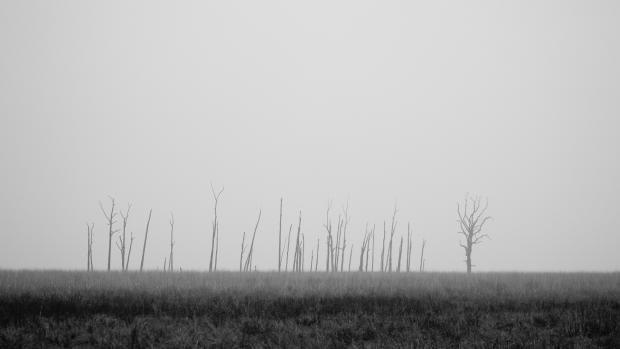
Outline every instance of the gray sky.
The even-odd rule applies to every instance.
[[[86,251],[86,221],[95,222],[94,267],[105,267],[107,236],[97,202],[112,194],[121,204],[134,203],[128,226],[136,234],[132,266],[137,267],[148,208],[154,208],[152,227],[145,263],[150,268],[160,267],[167,252],[169,211],[176,216],[176,264],[186,269],[207,269],[213,203],[208,183],[226,187],[221,199],[221,268],[236,269],[242,232],[251,232],[260,207],[264,211],[255,246],[255,260],[259,269],[276,268],[278,201],[284,195],[286,227],[303,210],[302,231],[311,247],[320,236],[323,256],[325,236],[322,226],[328,200],[333,200],[335,213],[349,200],[351,218],[350,233],[358,251],[365,222],[377,224],[377,232],[398,202],[399,236],[410,220],[414,229],[414,259],[417,263],[421,238],[426,238],[428,270],[464,270],[464,257],[456,230],[456,203],[468,192],[488,197],[493,220],[486,226],[490,239],[473,252],[476,270],[619,270],[620,261],[620,140],[620,3],[616,1],[352,1],[199,1],[170,2],[0,1],[0,237],[0,268],[84,268]],[[120,265],[118,250],[113,250],[115,267]]]

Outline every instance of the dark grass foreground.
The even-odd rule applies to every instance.
[[[254,273],[138,273],[1,271],[0,276],[0,348],[53,347],[149,348],[154,347],[186,348],[205,347],[318,347],[505,348],[620,348],[620,274],[550,274],[488,273],[469,275],[452,273],[392,274],[345,273],[341,274],[310,273],[302,274]]]

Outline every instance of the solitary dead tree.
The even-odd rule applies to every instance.
[[[421,249],[420,262],[419,267],[419,271],[422,272],[424,271],[424,267],[425,261],[424,256],[424,252],[426,241],[427,240],[423,240],[422,242]]]
[[[92,254],[93,232],[94,228],[94,223],[86,223],[87,229],[88,238],[87,253],[87,271],[93,271]]]
[[[217,250],[219,246],[219,223],[217,215],[217,211],[219,199],[224,189],[223,186],[217,194],[211,184],[211,189],[214,200],[214,218],[212,224],[212,240],[210,257],[209,270],[210,272],[216,270],[217,260]]]
[[[259,210],[259,214],[257,220],[254,230],[250,246],[250,248],[247,255],[244,267],[244,271],[251,271],[252,264],[253,250],[254,245],[255,237],[259,224],[261,218],[262,210]]]
[[[173,214],[171,211],[170,226],[171,230],[170,231],[170,253],[168,261],[169,264],[168,267],[170,271],[174,271],[174,248],[175,242],[173,237],[174,229],[174,223],[175,223]]]
[[[485,215],[488,205],[488,200],[486,200],[484,207],[482,207],[480,197],[471,198],[466,194],[463,210],[462,211],[459,203],[457,203],[458,223],[461,230],[457,233],[463,235],[466,243],[460,242],[460,246],[465,250],[467,270],[467,273],[471,273],[472,264],[471,263],[471,256],[474,245],[481,243],[484,238],[488,238],[488,235],[482,233],[482,229],[487,221],[491,219],[491,217]]]
[[[316,256],[314,268],[315,272],[318,271],[319,252],[320,246],[320,238],[317,238],[317,241]]]
[[[140,266],[140,270],[142,273],[144,265],[144,260],[148,235],[150,222],[152,214],[152,209],[150,209],[145,230],[145,235],[144,240],[142,253]]]
[[[280,203],[279,227],[278,250],[278,272],[282,271],[281,270],[282,258],[282,213],[283,199],[281,196]]]
[[[122,265],[121,263],[122,270],[126,270],[126,230],[129,213],[131,208],[131,204],[128,204],[127,210],[123,215],[123,211],[119,211],[122,219],[122,234],[119,238],[116,244],[118,249],[120,250],[121,255],[121,259]]]
[[[109,227],[109,232],[108,239],[109,237],[108,246],[108,255],[107,270],[110,271],[111,267],[111,247],[112,245],[111,243],[113,235],[119,230],[114,230],[113,226],[116,221],[117,212],[115,210],[115,200],[113,197],[109,197],[111,201],[111,208],[108,214],[105,210],[101,202],[98,202],[102,212],[106,219]]]

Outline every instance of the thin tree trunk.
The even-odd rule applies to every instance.
[[[168,263],[169,261],[169,269],[170,271],[174,271],[174,260],[173,262],[174,254],[174,240],[173,236],[174,228],[174,217],[172,212],[171,211],[170,228],[171,226],[170,237],[170,253]]]
[[[245,269],[246,271],[251,270],[252,264],[253,250],[255,238],[256,233],[258,228],[262,213],[262,210],[259,210],[259,213],[257,221],[254,230],[250,247],[247,258],[246,257]]]
[[[212,238],[210,258],[209,267],[209,271],[214,271],[214,264],[217,265],[217,247],[216,236],[217,238],[218,227],[219,221],[218,223],[217,210],[218,206],[219,198],[225,188],[223,188],[216,194],[214,189],[212,185],[211,186],[212,194],[214,198],[214,219],[212,223]],[[215,261],[213,260],[215,256]]]
[[[424,239],[422,242],[421,251],[420,262],[419,271],[422,272],[424,271],[424,251],[426,242]]]
[[[282,251],[281,245],[282,239],[282,233],[281,235],[282,229],[282,215],[283,199],[282,196],[280,202],[279,229],[278,250],[278,272],[282,271],[281,270],[282,255],[281,251]]]
[[[401,235],[401,238],[399,250],[398,261],[397,268],[397,272],[400,272],[401,268],[401,262],[402,252],[403,242],[403,238]]]
[[[243,260],[245,241],[245,237],[246,233],[244,232],[243,231],[243,236],[242,240],[240,258],[239,267],[239,271],[242,272],[243,264]]]
[[[148,235],[150,222],[152,213],[152,208],[149,212],[149,214],[146,226],[142,254],[140,266],[140,270],[142,273],[144,265],[144,260]]]
[[[287,240],[287,247],[286,258],[286,262],[285,271],[288,271],[289,259],[290,242],[290,238],[292,229],[292,223],[289,227],[289,230]]]
[[[385,264],[384,263],[385,245],[386,227],[386,223],[384,220],[383,238],[382,246],[381,259],[381,273],[382,271],[383,273]]]
[[[125,269],[127,272],[129,264],[132,248],[134,238],[133,233],[134,232],[131,232],[130,237],[130,241],[129,248],[125,265]]]

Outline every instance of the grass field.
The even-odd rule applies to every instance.
[[[620,348],[620,273],[482,273],[469,275],[456,273],[413,273],[409,274],[349,273],[328,274],[324,273],[285,274],[271,273],[188,272],[176,273],[147,272],[143,273],[35,271],[0,271],[0,348],[53,347],[151,348],[236,347],[359,347],[466,348]]]

